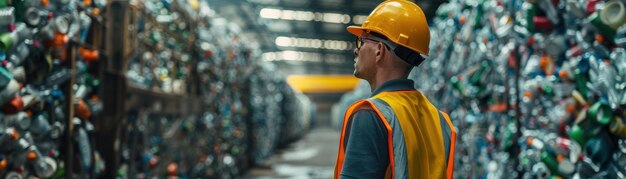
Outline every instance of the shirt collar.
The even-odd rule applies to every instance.
[[[384,83],[373,91],[371,96],[369,97],[372,97],[382,92],[398,91],[409,90],[416,90],[414,86],[414,81],[409,79],[399,78],[400,79],[396,79],[388,81]]]

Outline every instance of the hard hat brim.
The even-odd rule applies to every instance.
[[[346,28],[347,30],[347,31],[356,36],[362,36],[364,32],[366,29],[363,28],[358,26],[350,26]]]

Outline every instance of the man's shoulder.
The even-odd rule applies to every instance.
[[[360,118],[358,119],[366,118],[370,118],[374,119],[379,118],[375,111],[371,108],[363,108],[356,110],[352,115],[352,119],[355,119]]]
[[[381,119],[376,113],[373,109],[360,109],[353,113],[352,117],[351,118],[353,125],[357,125],[370,127],[376,125],[380,125],[384,126],[384,124]]]

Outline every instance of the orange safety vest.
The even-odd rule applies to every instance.
[[[390,164],[388,166],[385,178],[425,178],[429,179],[442,178],[452,178],[454,165],[454,152],[456,137],[456,131],[447,114],[439,111],[433,106],[423,94],[416,90],[402,91],[382,92],[369,99],[357,101],[348,108],[345,115],[339,147],[339,152],[335,169],[334,174],[335,179],[339,178],[343,165],[345,157],[345,152],[344,139],[347,125],[353,113],[360,109],[373,109],[383,122],[388,132],[388,143]]]

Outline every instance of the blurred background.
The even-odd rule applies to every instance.
[[[350,25],[360,25],[382,0],[0,0],[0,178],[332,178],[344,114],[349,105],[370,95],[369,83],[353,77],[355,38],[344,29]],[[626,125],[624,120],[626,103],[626,0],[435,0],[431,1],[414,1],[425,11],[431,30],[430,55],[425,63],[414,69],[409,77],[434,105],[449,114],[458,132],[455,159],[455,178],[624,178],[626,174]]]

